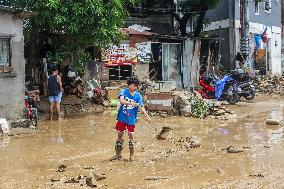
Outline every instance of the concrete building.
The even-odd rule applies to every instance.
[[[250,57],[249,66],[253,69],[265,69],[265,72],[273,74],[281,74],[281,0],[264,0],[260,2],[249,1],[249,20],[250,44]],[[240,28],[240,6],[241,8],[240,0],[220,0],[219,5],[214,9],[207,12],[207,20],[211,22],[203,29],[210,35],[217,35],[220,31],[220,37],[225,39],[221,46],[221,64],[228,70],[236,68],[238,66],[235,60],[236,55],[240,50],[240,35],[241,37]],[[267,27],[268,39],[268,43],[261,44],[262,53],[260,53],[255,49],[256,45],[255,40],[255,34],[262,34]],[[261,60],[256,57],[261,54],[264,54]]]
[[[282,31],[282,52],[281,50],[282,54],[281,52],[282,58],[282,74],[284,71],[284,1],[281,1],[281,17]]]
[[[14,9],[0,6],[0,95],[0,118],[17,119],[23,115],[24,105],[25,66],[24,51],[23,23],[22,18],[27,18],[32,14],[28,12],[20,12]]]

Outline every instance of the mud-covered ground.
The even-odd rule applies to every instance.
[[[191,118],[175,117],[162,118],[158,117],[153,117],[153,123],[149,124],[141,116],[141,121],[136,129],[136,157],[132,163],[127,160],[129,154],[127,137],[125,134],[125,143],[123,153],[125,159],[111,163],[109,159],[114,153],[114,145],[116,134],[113,128],[115,123],[115,116],[113,111],[106,111],[102,114],[98,114],[85,117],[71,117],[60,122],[41,121],[35,132],[18,129],[13,131],[14,136],[0,136],[0,165],[1,169],[0,184],[0,189],[13,188],[88,188],[77,184],[67,184],[63,182],[79,175],[88,176],[92,170],[99,174],[105,174],[107,178],[96,183],[100,187],[114,189],[176,189],[199,188],[284,188],[284,167],[283,124],[275,126],[269,126],[265,124],[266,117],[273,111],[277,111],[283,114],[284,98],[276,97],[259,97],[252,103],[242,102],[237,105],[228,107],[237,114],[237,118],[227,121],[222,121],[209,118],[203,120]],[[171,137],[167,140],[157,140],[156,136],[163,126],[173,128]],[[185,138],[194,136],[201,144],[201,148],[189,148]],[[227,153],[226,148],[230,146],[239,147],[244,151],[239,153]],[[57,167],[63,164],[67,166],[66,171],[58,172]],[[144,180],[150,176],[156,176],[157,180]],[[60,180],[52,183],[51,179]]]

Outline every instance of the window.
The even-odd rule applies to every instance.
[[[265,4],[264,2],[265,8],[264,6],[265,12],[270,13],[271,13],[271,0],[265,0]]]
[[[259,2],[255,2],[255,15],[259,15]]]
[[[2,72],[6,72],[11,66],[11,62],[10,45],[10,38],[0,38],[0,74],[2,70]]]
[[[124,65],[122,66],[115,66],[109,67],[109,80],[125,80],[129,79],[132,75],[132,67],[131,65],[127,66],[129,65]]]

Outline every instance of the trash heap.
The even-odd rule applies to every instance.
[[[210,115],[212,115],[214,118],[226,120],[230,119],[234,113],[225,107],[218,101],[212,101],[205,99],[203,99],[200,95],[192,93],[193,94],[179,93],[179,95],[175,97],[175,103],[176,101],[174,108],[178,111],[179,115],[187,117],[194,117],[202,119]]]
[[[257,76],[255,80],[256,86],[256,93],[259,94],[269,95],[271,94],[284,95],[284,77],[282,76]]]
[[[71,82],[67,85],[65,90],[66,94],[71,95],[75,95],[79,98],[83,98],[85,93],[86,93],[86,85],[84,81],[79,77],[76,78]]]
[[[65,116],[66,115],[82,114],[87,113],[93,113],[102,111],[104,109],[102,105],[101,107],[100,105],[94,103],[88,99],[87,98],[83,98],[80,102],[82,103],[71,103],[65,102],[62,107]]]

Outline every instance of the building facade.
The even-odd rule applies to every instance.
[[[10,119],[17,119],[23,115],[24,105],[25,68],[24,49],[23,24],[22,18],[23,14],[18,11],[8,8],[0,6],[0,95],[0,117]]]
[[[249,10],[249,27],[250,45],[249,67],[258,70],[265,70],[265,73],[275,74],[279,74],[282,72],[281,67],[281,15],[281,0],[264,0],[259,2],[249,1],[248,12]],[[220,0],[219,6],[207,12],[207,19],[210,23],[204,27],[204,31],[211,35],[218,35],[225,39],[221,45],[221,64],[228,70],[237,68],[239,65],[235,60],[237,52],[240,51],[241,27],[241,0]],[[261,35],[266,31],[269,40],[259,45],[261,46],[256,45],[255,37],[257,34]]]

